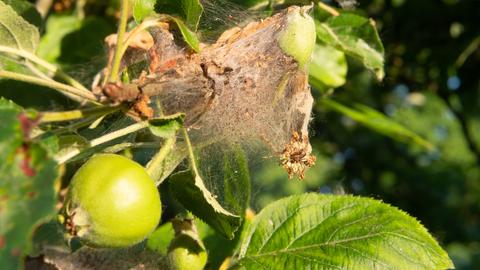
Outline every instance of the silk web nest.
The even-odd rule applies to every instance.
[[[285,54],[278,43],[278,35],[284,30],[289,15],[296,12],[305,12],[299,7],[293,6],[265,20],[252,22],[243,27],[234,27],[227,30],[212,44],[201,44],[201,51],[196,53],[179,37],[178,30],[170,23],[163,23],[138,35],[127,50],[122,62],[123,68],[130,68],[143,62],[145,69],[128,85],[108,85],[99,91],[103,97],[117,102],[134,101],[135,110],[144,117],[164,116],[182,112],[186,114],[185,125],[194,145],[198,147],[218,142],[225,143],[235,143],[245,145],[260,142],[267,147],[272,155],[278,157],[280,163],[286,170],[290,178],[296,176],[303,178],[306,169],[314,164],[315,157],[311,155],[311,148],[308,138],[308,129],[313,101],[308,82],[307,68],[300,67],[293,57]],[[115,43],[114,37],[110,37],[106,42]]]

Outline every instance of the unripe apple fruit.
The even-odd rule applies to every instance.
[[[87,161],[76,173],[71,182],[67,202],[67,218],[72,234],[78,237],[84,244],[97,247],[127,247],[142,241],[154,230],[160,220],[162,208],[159,193],[152,179],[141,165],[123,156],[112,154],[98,154]]]
[[[167,258],[169,269],[174,270],[201,270],[205,267],[207,260],[207,254],[203,246],[202,246],[196,241],[188,235],[182,234],[178,234],[172,241],[169,247]]]

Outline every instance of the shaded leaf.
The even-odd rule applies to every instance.
[[[47,151],[37,144],[23,141],[24,132],[28,129],[29,121],[26,115],[19,107],[4,99],[0,99],[0,116],[2,120],[0,124],[0,158],[2,162],[0,166],[0,249],[0,269],[17,269],[21,267],[23,258],[32,249],[31,239],[34,229],[40,224],[52,218],[55,214],[56,194],[54,184],[58,176],[57,164],[50,158]]]
[[[37,47],[39,40],[39,32],[37,28],[28,22],[23,18],[15,12],[13,8],[2,1],[0,1],[0,45],[2,45],[19,49],[34,53]]]
[[[387,204],[368,198],[349,196],[309,194],[303,194],[282,199],[271,204],[262,210],[253,220],[239,250],[237,264],[249,269],[392,269],[446,269],[454,267],[447,254],[419,222],[402,211]]]
[[[105,50],[104,40],[106,36],[115,32],[115,27],[107,19],[99,17],[88,17],[81,21],[81,27],[65,35],[61,41],[61,54],[58,59],[59,62],[67,64],[76,64],[84,62],[89,62],[89,68],[93,70],[90,71],[92,76],[103,66],[103,62],[94,63],[91,58],[98,57],[103,57],[105,53],[104,48]],[[94,66],[95,64],[99,66]]]
[[[314,87],[321,90],[327,88],[334,88],[342,86],[346,82],[347,66],[345,54],[327,45],[317,44],[314,49],[311,62],[309,68],[309,82]]]
[[[234,239],[227,239],[220,234],[205,223],[197,219],[196,225],[200,236],[205,246],[205,248],[208,252],[208,261],[211,269],[219,269],[221,264],[225,261],[225,259],[232,256],[240,244],[240,241],[246,230],[251,222],[249,219],[244,219],[242,225],[236,233]]]
[[[345,115],[363,125],[377,132],[402,142],[409,143],[414,143],[426,148],[427,149],[431,150],[435,147],[430,143],[409,129],[383,114],[367,106],[359,104],[355,104],[353,109],[330,99],[320,99],[320,105],[328,109],[335,111]]]
[[[234,234],[241,224],[241,220],[240,216],[235,215],[224,209],[218,202],[215,195],[210,192],[206,187],[202,179],[198,174],[194,175],[189,171],[184,171],[173,175],[170,177],[170,188],[173,195],[185,208],[189,210],[195,215],[207,223],[224,236],[230,239],[234,238]]]
[[[203,12],[203,7],[199,0],[157,0],[157,4],[155,8],[158,13],[174,15],[180,16],[184,20],[186,25],[191,29],[195,31],[197,30],[199,22]]]
[[[53,14],[48,17],[46,24],[46,33],[42,37],[40,41],[37,53],[40,57],[50,62],[56,62],[61,55],[62,39],[68,34],[80,29],[82,25],[82,21],[77,16],[73,15],[61,15]]]
[[[31,257],[36,257],[41,256],[46,246],[50,246],[51,247],[55,246],[61,248],[68,249],[67,243],[65,240],[64,235],[65,231],[64,226],[56,221],[52,221],[41,225],[35,230],[32,240],[34,246],[28,255]]]
[[[174,179],[170,182],[171,189],[175,191],[173,194],[182,204],[187,209],[210,225],[222,235],[230,239],[234,237],[233,233],[237,230],[241,223],[241,219],[250,203],[251,186],[247,158],[242,148],[238,145],[217,143],[201,148],[196,154],[195,159],[195,169],[193,169],[196,179],[197,190],[203,190],[203,199],[199,194],[196,202],[178,198],[178,194],[183,198],[188,198],[187,190],[185,187],[186,179],[181,182]],[[208,204],[212,204],[210,209],[207,211],[196,209],[197,203]],[[189,179],[192,185],[193,180]],[[188,189],[194,189],[193,187],[189,187]],[[231,218],[232,214],[236,218]],[[198,171],[196,168],[198,164]]]
[[[229,211],[239,216],[243,216],[246,210],[250,205],[251,186],[250,179],[247,156],[242,148],[239,144],[231,143],[224,143],[218,142],[204,147],[197,151],[196,158],[198,165],[200,175],[201,174],[206,186],[209,190],[217,195],[216,199]]]
[[[373,70],[380,81],[384,76],[384,49],[373,20],[358,15],[347,13],[342,13],[337,16],[326,15],[322,10],[317,9],[317,13],[321,13],[316,18],[315,22],[316,26],[317,38],[324,43],[334,47],[348,55],[361,61],[366,68]]]

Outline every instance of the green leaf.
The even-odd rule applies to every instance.
[[[157,0],[156,11],[160,13],[180,16],[185,22],[187,26],[195,31],[197,30],[199,22],[203,12],[203,7],[199,0]]]
[[[133,7],[133,16],[136,22],[139,23],[145,18],[154,13],[155,6],[156,0],[134,0]]]
[[[202,14],[203,12],[203,7],[200,2],[199,0],[184,0],[182,1],[181,2],[182,8],[185,16],[186,22],[188,26],[196,31],[197,28]]]
[[[13,8],[17,14],[24,18],[25,20],[31,24],[36,26],[39,30],[43,28],[43,21],[40,14],[39,13],[36,8],[35,5],[25,0],[0,0],[1,1],[2,1]]]
[[[60,46],[60,55],[57,60],[63,64],[77,65],[80,63],[88,63],[89,69],[85,70],[85,72],[90,72],[92,78],[97,71],[97,70],[103,67],[103,63],[92,61],[92,58],[105,56],[104,46],[103,46],[105,37],[115,31],[114,25],[106,18],[90,16],[81,21],[81,27],[68,33],[61,39]]]
[[[9,55],[0,53],[0,68],[4,70],[13,72],[17,73],[33,75],[31,71],[24,65],[23,61],[22,61],[13,55]],[[2,95],[9,98],[10,99],[14,99],[5,94],[6,91],[13,91],[11,92],[15,91],[11,89],[5,89],[7,88],[2,86],[3,90]]]
[[[317,44],[314,49],[311,62],[309,68],[309,81],[312,86],[318,89],[335,88],[342,86],[346,81],[347,67],[346,58],[344,53],[327,45]]]
[[[23,50],[34,53],[37,47],[39,40],[39,32],[37,28],[18,15],[12,7],[6,4],[2,1],[0,1],[0,45],[11,47]]]
[[[162,162],[162,166],[157,168],[157,170],[152,173],[156,184],[158,186],[169,177],[172,173],[177,167],[185,158],[188,154],[182,144],[177,141],[168,154]],[[158,175],[158,177],[154,176]]]
[[[355,104],[353,108],[345,106],[331,99],[326,98],[320,100],[320,105],[327,109],[332,110],[345,115],[363,125],[379,133],[405,143],[415,143],[429,150],[433,150],[434,146],[420,136],[394,120],[379,112],[367,106],[360,104]]]
[[[230,239],[234,238],[234,234],[241,224],[241,220],[240,216],[235,215],[224,209],[215,198],[215,195],[210,192],[206,187],[201,177],[197,174],[193,173],[190,171],[184,171],[173,175],[172,175],[169,180],[171,192],[175,197],[186,209],[190,210],[193,214],[201,219],[224,236]]]
[[[23,141],[23,136],[31,122],[25,112],[22,112],[21,108],[4,99],[0,99],[0,116],[2,120],[0,124],[0,158],[2,162],[0,166],[0,249],[0,269],[19,269],[22,264],[23,258],[32,248],[31,239],[34,229],[40,224],[54,217],[55,213],[56,193],[53,185],[58,176],[57,165],[50,157],[47,151],[38,144]]]
[[[61,15],[53,14],[48,17],[46,24],[46,33],[41,38],[37,53],[40,57],[50,62],[56,62],[61,55],[62,40],[67,34],[71,33],[80,29],[82,25],[82,21],[77,16],[73,15]]]
[[[353,14],[347,13],[342,13],[337,16],[328,16],[324,14],[319,15],[320,20],[315,20],[317,36],[318,39],[328,45],[332,46],[348,55],[361,61],[366,67],[374,72],[379,80],[383,79],[384,75],[384,49],[373,20]],[[317,14],[323,11],[317,8]]]
[[[229,145],[231,146],[223,145],[221,146],[217,145],[216,148],[220,147],[224,149],[217,149],[218,153],[223,153],[223,192],[219,192],[225,197],[221,201],[233,212],[239,215],[243,216],[246,210],[250,206],[251,184],[248,163],[246,155],[240,145]],[[217,165],[221,165],[218,162]]]
[[[36,228],[32,238],[33,246],[32,250],[27,254],[31,257],[37,257],[42,255],[46,246],[50,247],[54,246],[58,248],[68,249],[67,242],[64,237],[65,229],[63,225],[59,223],[55,220],[43,224]]]
[[[234,239],[227,239],[221,235],[205,223],[200,220],[196,220],[196,226],[199,234],[205,246],[205,248],[208,252],[208,261],[211,269],[219,269],[221,265],[225,260],[226,258],[231,257],[239,246],[242,238],[251,221],[248,219],[244,219],[242,225],[236,233]]]
[[[6,158],[14,155],[16,150],[21,146],[23,137],[20,125],[19,126],[17,116],[21,110],[21,108],[12,102],[4,99],[0,97],[0,114],[2,117],[2,121],[0,121],[0,158],[5,162]],[[3,170],[6,165],[3,161],[0,165],[0,170]]]
[[[249,269],[439,269],[454,268],[447,254],[419,222],[404,212],[379,201],[368,198],[349,196],[309,194],[303,194],[282,199],[271,204],[262,210],[254,219],[243,241],[238,253],[237,264]]]
[[[178,18],[171,16],[171,18],[177,25],[186,43],[196,52],[200,52],[200,43],[197,36],[196,36],[195,32],[193,32],[185,25],[183,21]]]
[[[164,117],[149,119],[149,128],[152,133],[156,136],[164,138],[171,138],[176,136],[177,131],[183,126],[183,122],[186,114],[180,113]]]
[[[174,195],[182,204],[187,209],[210,225],[214,229],[231,240],[241,224],[241,219],[250,203],[251,186],[247,158],[243,150],[240,145],[216,143],[202,148],[198,150],[195,156],[195,163],[191,174],[185,173],[181,176],[183,179],[179,181],[175,178],[170,181],[170,187]],[[201,204],[205,205],[210,204],[209,207],[196,207]],[[196,191],[196,197],[192,196],[192,191]]]

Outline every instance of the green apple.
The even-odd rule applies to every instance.
[[[169,269],[174,270],[201,270],[205,267],[207,260],[207,254],[203,246],[198,242],[194,240],[191,236],[184,234],[179,234],[171,242],[167,256],[167,260]]]
[[[153,231],[158,224],[161,216],[162,208],[159,193],[152,179],[141,165],[123,156],[112,154],[100,154],[92,157],[78,170],[71,181],[67,201],[67,220],[73,235],[79,238],[83,244],[98,247],[127,247],[142,241]]]

